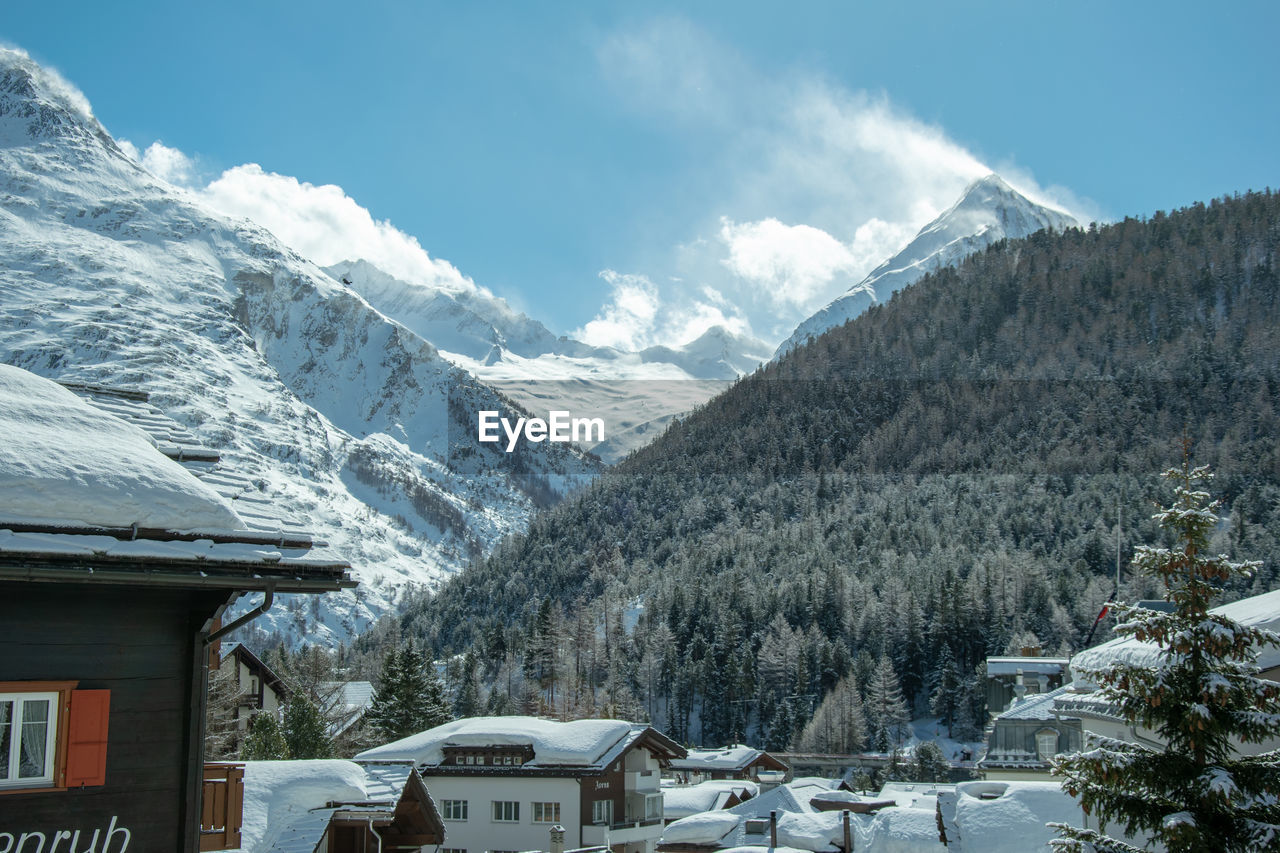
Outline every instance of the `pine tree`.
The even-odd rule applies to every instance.
[[[893,751],[900,745],[911,718],[901,692],[897,676],[888,657],[882,653],[868,683],[867,698],[864,704],[872,747],[881,751]]]
[[[290,757],[286,740],[274,715],[263,711],[254,717],[241,750],[241,759],[246,760],[282,760]]]
[[[950,767],[940,746],[935,741],[927,741],[920,744],[915,748],[911,770],[912,781],[925,782],[944,782],[948,780],[950,773]]]
[[[329,758],[332,754],[332,744],[326,732],[324,720],[315,705],[306,696],[296,696],[287,705],[284,716],[283,733],[290,757],[296,759],[310,759]]]
[[[851,674],[840,681],[832,692],[825,697],[812,718],[802,731],[796,748],[804,752],[812,752],[846,754],[863,751],[867,737],[867,727],[860,690],[855,676]]]
[[[452,718],[442,685],[433,668],[429,667],[424,655],[410,641],[402,650],[390,650],[384,659],[382,674],[375,688],[371,706],[366,715],[367,722],[377,735],[389,742],[443,724]]]
[[[1211,477],[1206,467],[1192,468],[1185,459],[1182,467],[1163,474],[1175,487],[1175,502],[1154,517],[1176,539],[1176,548],[1138,547],[1133,562],[1137,569],[1161,577],[1174,610],[1167,613],[1114,604],[1124,620],[1115,633],[1159,646],[1160,660],[1153,668],[1122,663],[1085,673],[1127,721],[1155,731],[1166,745],[1163,750],[1095,735],[1091,750],[1059,759],[1055,771],[1065,777],[1063,787],[1105,825],[1115,822],[1129,835],[1141,830],[1171,853],[1280,850],[1280,751],[1241,757],[1233,742],[1258,743],[1280,734],[1280,685],[1258,678],[1257,648],[1280,644],[1277,634],[1246,627],[1208,609],[1222,583],[1249,573],[1259,564],[1234,562],[1207,553],[1209,536],[1218,522],[1217,506],[1199,486]],[[1092,830],[1056,825],[1063,837],[1053,842],[1060,851],[1132,851],[1138,849]]]

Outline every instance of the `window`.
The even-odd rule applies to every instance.
[[[1057,753],[1058,733],[1053,730],[1042,730],[1036,734],[1037,752],[1041,760],[1046,760]]]
[[[467,853],[467,850],[464,848],[442,848],[440,853]]]
[[[592,817],[592,823],[598,825],[611,825],[613,821],[613,800],[597,800],[593,802]]]
[[[0,682],[0,793],[40,788],[62,788],[104,785],[105,777],[109,690],[76,690],[77,682]]]
[[[532,802],[532,821],[535,823],[560,823],[560,802]]]
[[[444,820],[461,821],[466,821],[468,818],[468,800],[442,800],[442,816]]]
[[[513,801],[492,801],[493,813],[493,821],[498,822],[518,822],[520,818],[519,815],[519,802]]]
[[[0,786],[13,788],[52,787],[54,778],[58,699],[59,694],[55,692],[34,692],[26,693],[0,694]]]

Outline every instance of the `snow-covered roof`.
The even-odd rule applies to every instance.
[[[678,819],[701,812],[724,809],[733,795],[737,795],[740,801],[757,795],[758,787],[751,782],[732,780],[709,780],[696,785],[686,786],[676,786],[663,788],[664,804],[664,818],[668,820]]]
[[[403,759],[412,761],[419,766],[433,767],[442,764],[445,747],[531,746],[534,757],[521,768],[574,767],[590,768],[606,765],[641,736],[653,731],[647,727],[623,721],[594,719],[559,722],[524,716],[468,718],[454,721],[385,745],[366,750],[356,756],[357,760]],[[682,752],[678,746],[672,744],[675,750]]]
[[[178,531],[221,531],[245,529],[246,525],[222,496],[158,450],[154,440],[139,428],[96,407],[59,384],[16,367],[0,364],[0,432],[6,439],[0,446],[0,521],[119,528],[137,527]]]
[[[331,802],[351,802],[367,800],[367,777],[364,769],[353,762],[342,760],[309,760],[305,761],[245,761],[241,848],[248,853],[312,853],[329,821],[331,812],[322,815],[317,812]]]
[[[256,590],[274,584],[279,591],[312,591],[354,586],[346,572],[350,565],[316,546],[310,535],[289,525],[249,481],[220,465],[218,454],[149,404],[145,394],[80,385],[63,385],[0,363],[0,431],[7,439],[0,447],[0,575],[135,582],[144,575],[148,583],[215,585]]]
[[[764,754],[763,750],[743,745],[734,745],[716,749],[689,749],[687,758],[672,761],[672,768],[678,770],[725,770],[745,768]]]
[[[1016,675],[1020,672],[1051,675],[1063,673],[1068,668],[1069,658],[1057,658],[1017,656],[1013,657],[987,657],[986,662],[987,676],[1004,675]]]
[[[677,820],[665,827],[661,840],[663,844],[679,844],[717,846],[725,836],[738,827],[740,817],[729,812],[721,811],[711,811],[691,815]]]
[[[1032,694],[1019,698],[1015,698],[1008,708],[997,716],[995,720],[1051,720],[1056,719],[1054,712],[1056,699],[1069,691],[1071,686],[1067,685],[1044,693]]]
[[[1049,841],[1057,836],[1056,831],[1046,826],[1049,821],[1083,826],[1083,816],[1078,802],[1064,792],[1058,782],[968,782],[958,784],[954,792],[939,793],[938,810],[947,838],[947,851],[958,853],[1050,853]]]
[[[351,681],[347,682],[324,682],[321,686],[321,692],[329,697],[325,711],[337,718],[330,728],[329,737],[336,737],[344,733],[359,721],[363,713],[372,706],[373,686],[370,681]]]
[[[1083,670],[1102,669],[1118,662],[1137,666],[1154,667],[1160,663],[1161,651],[1156,644],[1141,642],[1131,637],[1121,637],[1080,652],[1071,658],[1072,679],[1080,686],[1091,683],[1083,675]],[[1228,617],[1246,626],[1280,632],[1280,589],[1213,608],[1210,612]],[[1280,648],[1268,646],[1259,650],[1258,665],[1264,671],[1280,665]]]

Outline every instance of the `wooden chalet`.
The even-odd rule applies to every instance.
[[[230,765],[206,781],[203,757],[204,710],[211,643],[268,609],[278,593],[318,593],[353,586],[346,563],[320,551],[309,536],[274,518],[256,486],[222,467],[218,455],[149,405],[144,395],[83,386],[64,387],[13,367],[0,365],[0,540],[0,772],[0,850],[198,851],[239,845],[238,828],[227,815],[237,807],[238,772]],[[228,804],[202,831],[202,798],[206,793]],[[248,594],[256,608],[218,629],[229,607]]]

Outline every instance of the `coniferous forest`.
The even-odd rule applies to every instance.
[[[1079,650],[1136,544],[1162,541],[1152,516],[1160,499],[1155,473],[1180,460],[1185,438],[1196,463],[1213,465],[1225,504],[1213,546],[1263,563],[1256,575],[1226,590],[1222,601],[1273,588],[1280,558],[1280,282],[1277,278],[1280,198],[1267,190],[1150,217],[1002,242],[895,295],[893,299],[739,381],[573,498],[537,516],[532,526],[362,640],[366,651],[407,636],[423,641],[437,658],[449,658],[457,713],[609,714],[653,721],[680,741],[713,745],[741,740],[775,749],[838,751],[888,747],[911,716],[933,713],[959,738],[976,738],[986,717],[981,688],[984,657],[1038,644],[1048,654]],[[1161,595],[1153,581],[1124,574],[1118,595],[1127,600]],[[1102,622],[1090,642],[1106,640],[1111,622]]]

